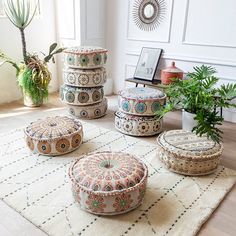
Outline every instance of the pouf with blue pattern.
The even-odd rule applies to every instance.
[[[130,88],[123,90],[118,93],[118,102],[119,110],[127,114],[142,116],[154,116],[158,109],[165,104],[166,97],[165,93],[157,89],[148,88],[142,87],[137,87],[133,88]]]

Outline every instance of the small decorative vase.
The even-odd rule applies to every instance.
[[[197,121],[195,119],[194,121],[194,116],[195,118],[196,114],[190,113],[186,111],[183,108],[182,111],[182,129],[188,131],[192,131],[193,128],[197,125]]]
[[[43,103],[43,98],[40,98],[40,99],[36,104],[29,95],[24,92],[23,93],[23,101],[25,106],[30,107],[38,107],[42,105]]]
[[[168,67],[165,69],[161,70],[161,80],[162,84],[168,85],[169,84],[173,81],[171,81],[172,78],[176,78],[183,79],[183,71],[178,68],[175,66],[175,62],[173,61],[170,67]]]

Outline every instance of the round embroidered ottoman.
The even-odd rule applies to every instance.
[[[154,116],[156,111],[160,108],[159,107],[164,105],[165,104],[166,96],[162,91],[156,89],[135,87],[136,88],[130,88],[123,90],[118,93],[118,102],[119,110],[125,113],[134,115],[143,116]]]
[[[124,213],[134,209],[140,205],[141,205],[145,192],[146,188],[148,173],[146,165],[139,159],[129,154],[118,152],[100,152],[96,153],[90,153],[81,157],[72,164],[69,170],[69,175],[72,182],[72,193],[82,209],[95,214],[104,215],[114,215]]]
[[[213,142],[205,137],[200,137],[193,133],[189,131],[179,130],[164,131],[157,139],[157,154],[160,160],[168,170],[178,173],[186,175],[204,175],[209,174],[213,172],[217,169],[220,159],[222,152],[222,145]]]
[[[90,69],[103,67],[106,63],[107,59],[107,50],[103,48],[99,47],[85,46],[81,46],[83,47],[72,47],[65,50],[64,53],[65,59],[64,57],[65,64],[69,67],[83,69]]]
[[[104,93],[103,88],[102,86],[93,88],[87,88],[73,87],[65,85],[62,85],[60,91],[61,100],[66,103],[68,104],[77,105],[88,105],[98,103],[102,101],[103,99]]]
[[[115,112],[115,125],[116,129],[125,134],[126,134],[134,136],[152,136],[157,134],[161,132],[162,130],[162,120],[163,119],[159,120],[154,117],[144,117],[129,115],[119,111]]]
[[[48,117],[45,119],[41,119],[32,123],[26,127],[24,131],[27,145],[32,152],[44,155],[60,155],[71,152],[76,149],[81,145],[83,137],[83,129],[81,124],[78,120],[74,119],[64,116],[58,116],[54,117]]]
[[[83,87],[95,87],[102,86],[106,81],[107,77],[105,68],[92,69],[88,70],[75,69],[71,68],[67,68],[63,70],[63,79],[65,84],[70,86]]]
[[[78,118],[85,119],[94,119],[99,118],[105,115],[107,110],[107,98],[104,98],[102,102],[96,104],[84,106],[80,106],[68,105],[69,113],[74,116]]]

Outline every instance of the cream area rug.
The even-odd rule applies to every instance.
[[[202,225],[218,205],[236,181],[236,172],[220,166],[216,173],[203,177],[188,177],[172,173],[163,168],[156,157],[156,146],[135,138],[89,124],[83,123],[85,136],[82,146],[75,152],[59,157],[44,156],[32,154],[25,145],[23,130],[19,129],[0,135],[1,156],[0,161],[0,198],[36,226],[49,235],[61,236],[80,235],[110,235],[173,235],[188,236],[195,235]],[[72,161],[83,153],[94,151],[108,151],[106,150],[126,152],[137,155],[148,165],[149,175],[147,191],[142,205],[131,212],[117,216],[96,216],[80,210],[71,193],[71,187],[68,175],[68,168]]]

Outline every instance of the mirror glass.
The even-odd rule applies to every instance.
[[[143,12],[146,18],[152,18],[154,14],[154,8],[152,4],[148,4],[144,7]]]

